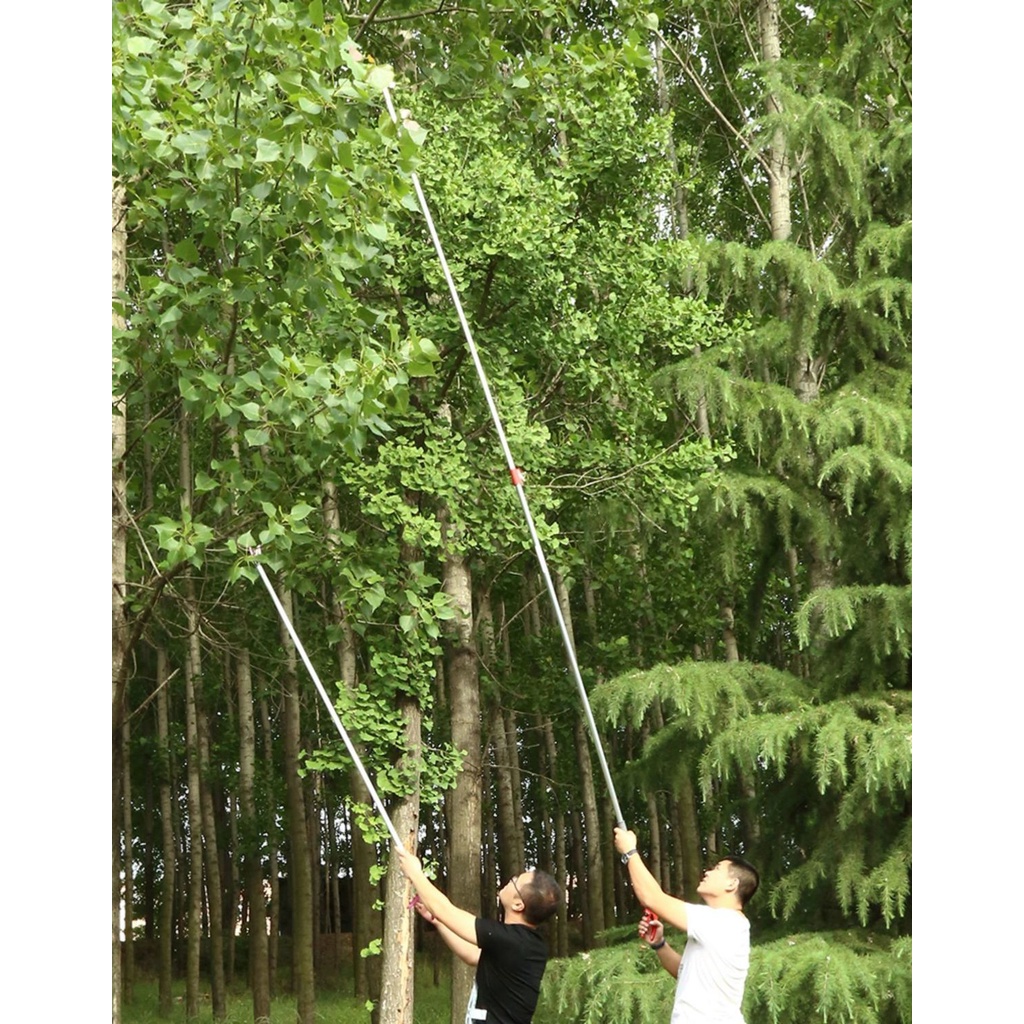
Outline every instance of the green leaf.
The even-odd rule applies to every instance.
[[[164,312],[159,319],[157,323],[160,328],[164,328],[172,326],[176,323],[181,320],[183,314],[180,305],[176,304]]]
[[[199,251],[191,239],[187,238],[176,244],[173,251],[176,258],[184,262],[193,263],[199,260]]]
[[[308,169],[317,157],[319,151],[314,147],[302,141],[298,148],[296,159],[299,164]]]
[[[263,138],[258,138],[255,162],[259,163],[272,162],[278,160],[281,155],[281,148],[279,144],[271,140]]]
[[[394,80],[394,74],[392,68],[386,65],[375,65],[371,70],[367,76],[367,82],[374,88],[383,92],[384,89],[391,86]]]
[[[253,428],[245,431],[244,436],[247,443],[250,447],[259,447],[269,443],[269,432],[265,429],[257,429]]]
[[[213,133],[207,129],[197,129],[175,135],[170,141],[173,147],[183,153],[189,155],[205,156],[208,151],[210,141]]]
[[[156,50],[158,45],[156,40],[148,37],[140,36],[133,36],[128,39],[125,44],[125,48],[130,55],[137,57],[145,54],[149,54]]]

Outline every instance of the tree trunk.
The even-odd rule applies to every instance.
[[[193,579],[187,576],[183,582],[185,610],[188,627],[186,667],[186,682],[193,729],[191,754],[195,759],[195,796],[198,815],[193,816],[192,793],[193,773],[190,765],[189,819],[193,867],[196,862],[196,850],[205,863],[207,904],[209,912],[211,999],[214,1020],[222,1020],[226,1015],[226,998],[223,968],[222,894],[217,846],[216,826],[209,783],[209,743],[202,684],[202,655],[199,630],[200,612]],[[192,479],[189,417],[183,411],[180,419],[179,470],[182,517],[192,514]],[[200,868],[198,883],[201,889],[202,872]],[[198,964],[195,978],[198,986]]]
[[[788,240],[791,234],[791,172],[786,134],[783,126],[777,125],[773,131],[768,152],[770,212],[772,235],[773,240]],[[780,0],[758,0],[758,18],[762,61],[770,64],[781,61],[780,15]],[[777,117],[782,114],[781,100],[769,90],[766,99],[767,114]]]
[[[380,911],[373,909],[380,896],[380,885],[372,881],[371,872],[376,863],[374,846],[364,840],[356,827],[351,838],[353,867],[352,884],[354,996],[361,1001],[374,1000],[379,996],[379,958],[362,956],[361,951],[368,948],[373,938],[381,934],[382,918]],[[357,638],[343,603],[334,593],[333,588],[330,605],[333,622],[341,630],[341,639],[336,649],[341,680],[351,692],[357,687]],[[323,515],[330,546],[334,546],[341,527],[336,484],[331,478],[323,481]],[[351,802],[371,805],[371,796],[358,770],[354,766],[349,769],[347,777]],[[353,739],[358,753],[362,755],[361,745]]]
[[[133,995],[134,959],[133,926],[134,912],[134,873],[132,813],[132,795],[130,761],[130,718],[126,713],[122,726],[123,768],[123,784],[122,801],[123,815],[124,869],[123,897],[124,903],[124,937],[122,975],[122,999],[125,1004],[131,1004]]]
[[[195,610],[194,588],[190,579],[185,579],[185,602],[189,642],[185,660],[186,742],[188,784],[187,795],[189,862],[188,880],[189,884],[187,938],[185,1014],[187,1021],[199,1017],[200,987],[200,946],[202,925],[203,889],[202,814],[200,795],[201,785],[195,682],[199,669],[195,661],[195,651],[198,647],[198,617]]]
[[[516,714],[514,708],[503,708],[502,716],[505,732],[505,744],[508,758],[509,776],[512,800],[512,819],[515,831],[515,849],[520,854],[518,862],[514,866],[514,871],[518,873],[524,870],[526,853],[525,820],[522,803],[522,778],[520,764],[520,746]]]
[[[238,869],[239,862],[238,809],[237,795],[231,794],[224,801],[224,812],[227,816],[228,848],[223,851],[222,858],[221,877],[227,879],[223,911],[225,946],[225,989],[230,991],[234,981],[236,953],[236,930],[245,924],[238,919],[240,903],[240,891],[241,887]]]
[[[268,866],[270,895],[267,953],[268,975],[271,999],[276,994],[277,984],[279,936],[280,932],[280,872],[277,827],[273,810],[266,826],[268,833]],[[269,785],[270,806],[275,810],[278,806],[274,783],[277,773],[275,762],[268,704],[265,697],[260,697],[258,704],[263,737],[264,757]]]
[[[493,763],[497,801],[497,829],[496,852],[498,871],[502,885],[510,877],[522,871],[522,866],[525,856],[521,841],[521,829],[515,819],[511,765],[511,757],[503,712],[498,702],[500,698],[496,694],[492,700],[488,718],[488,727],[494,754]]]
[[[699,827],[697,813],[696,798],[689,769],[680,776],[674,808],[677,819],[674,828],[677,838],[676,855],[681,864],[682,885],[679,893],[682,898],[691,902],[696,902],[698,898],[697,889],[702,873],[702,860]]]
[[[590,739],[581,717],[577,715],[574,721],[574,736],[581,781],[581,806],[584,823],[583,835],[586,857],[586,885],[584,913],[588,916],[590,924],[589,931],[592,937],[605,929],[604,908],[604,878],[601,837],[603,830],[597,803],[590,749]]]
[[[580,918],[582,945],[587,951],[595,946],[594,922],[588,911],[588,882],[582,822],[582,812],[573,808],[568,812],[569,828],[572,841],[568,851],[568,859],[575,884],[570,892],[569,914],[575,914]]]
[[[315,989],[313,943],[312,881],[305,801],[300,773],[301,727],[300,706],[295,647],[285,626],[282,622],[280,628],[281,641],[285,651],[285,667],[282,675],[283,689],[283,732],[284,766],[287,830],[289,846],[288,868],[292,902],[292,962],[297,1024],[315,1024]],[[295,623],[290,591],[282,587],[279,591],[280,601],[290,621]]]
[[[195,684],[200,773],[203,780],[200,791],[200,804],[202,815],[203,848],[209,917],[211,992],[211,1010],[214,1021],[226,1018],[226,989],[224,959],[224,906],[218,834],[211,779],[209,726],[205,703],[198,632],[190,637],[196,667]]]
[[[254,1024],[270,1023],[270,985],[268,972],[266,915],[260,841],[262,831],[257,817],[255,795],[256,761],[255,725],[249,651],[244,647],[238,654],[235,665],[238,701],[240,838],[246,896],[249,908],[249,978],[252,989]]]
[[[161,1017],[170,1017],[172,1010],[172,987],[173,941],[175,914],[177,848],[172,807],[171,766],[169,735],[169,707],[167,655],[165,649],[160,646],[157,650],[156,693],[157,721],[157,758],[159,769],[159,794],[162,840],[163,874],[161,890],[162,899],[159,936],[160,940],[158,993],[158,1012]]]
[[[318,938],[322,934],[321,917],[322,869],[321,852],[321,819],[322,773],[311,770],[303,784],[304,803],[306,807],[307,839],[307,847],[309,855],[311,903],[311,929],[313,949],[314,979],[320,966],[319,959],[320,944]],[[317,715],[317,730],[314,738],[302,744],[308,749],[322,746],[319,727],[319,717],[320,703],[314,705]]]
[[[466,558],[457,548],[458,538],[452,538],[446,509],[441,516],[445,554],[443,587],[457,613],[448,630],[446,675],[448,680],[452,745],[464,754],[462,769],[446,798],[450,819],[448,858],[449,881],[448,896],[456,906],[477,914],[481,901],[481,752],[480,693],[474,634],[471,576]],[[462,1024],[474,978],[475,970],[456,957],[452,957],[451,996],[451,1024]],[[484,644],[485,658],[492,653]]]
[[[721,598],[719,611],[722,623],[722,637],[724,648],[725,661],[729,663],[739,662],[740,658],[737,639],[735,633],[735,623],[733,606],[731,599]]]
[[[589,933],[592,937],[605,929],[604,898],[604,878],[602,848],[603,823],[599,814],[588,735],[583,721],[582,710],[574,719],[574,736],[580,773],[587,869],[586,875],[585,914],[589,921]],[[555,572],[552,577],[563,618],[574,651],[575,643],[568,589],[561,574]]]
[[[126,449],[126,400],[115,393],[113,397],[112,425],[112,806],[112,1022],[119,1024],[122,1010],[122,980],[120,932],[121,872],[120,839],[122,721],[124,696],[123,668],[127,654],[128,635],[125,606],[127,532],[126,490],[127,482],[125,459]],[[116,178],[112,180],[112,301],[125,290],[127,274],[126,195],[123,186]],[[126,324],[117,307],[112,306],[112,325],[113,329],[123,329]]]
[[[379,1021],[383,1024],[413,1024],[414,1017],[413,928],[414,914],[409,911],[408,905],[413,893],[412,887],[399,869],[397,857],[391,857],[386,878],[382,977]],[[421,711],[416,701],[405,699],[400,702],[400,711],[404,724],[405,752],[399,762],[399,769],[403,776],[413,778],[412,792],[400,799],[391,814],[392,822],[408,850],[416,851],[419,820],[419,760],[421,756]]]
[[[566,839],[566,826],[562,790],[558,783],[557,750],[551,718],[545,714],[543,721],[544,748],[547,756],[548,773],[552,795],[553,809],[552,816],[555,848],[554,853],[554,876],[563,887],[563,891],[567,891],[569,874],[567,862]],[[564,904],[559,909],[555,918],[553,955],[560,957],[568,956],[568,919],[567,908]]]

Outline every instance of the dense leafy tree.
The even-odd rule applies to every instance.
[[[266,981],[253,986],[257,1018],[275,982],[276,933],[301,926],[304,942],[340,924],[339,872],[353,877],[358,993],[395,1020],[406,1019],[411,945],[400,879],[384,879],[388,839],[260,593],[248,551],[258,545],[381,793],[450,889],[490,912],[498,875],[521,857],[572,878],[567,913],[551,926],[554,949],[608,946],[552,966],[543,1011],[559,1018],[662,1020],[669,991],[626,939],[633,903],[610,851],[611,815],[529,539],[408,175],[419,173],[484,362],[591,691],[626,818],[645,835],[664,886],[690,895],[701,860],[725,849],[747,851],[764,869],[748,1002],[768,1019],[906,1020],[909,955],[910,484],[909,13],[899,4],[752,5],[508,4],[458,8],[278,0],[123,1],[114,6],[114,215],[127,231],[115,337],[115,584],[115,777],[123,712],[136,710],[129,756],[159,765],[159,794],[131,787],[132,809],[160,819],[132,851],[169,885],[135,900],[181,943],[223,896],[225,934],[233,935],[238,905],[251,926],[269,913],[257,884],[273,887]],[[311,1020],[316,947],[306,944],[294,960],[299,1016]],[[191,884],[201,914],[187,927],[167,901]],[[186,681],[195,710],[194,756],[185,732]],[[392,125],[380,93],[389,83],[402,116]],[[378,969],[383,934],[397,938]],[[124,829],[115,786],[115,838]]]

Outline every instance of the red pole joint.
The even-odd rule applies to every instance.
[[[522,470],[517,467],[513,467],[510,471],[511,480],[514,486],[521,486],[524,481],[524,475]]]

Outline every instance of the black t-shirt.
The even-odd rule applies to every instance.
[[[482,952],[476,971],[476,1008],[487,1010],[486,1024],[530,1024],[538,1001],[540,985],[548,957],[547,945],[536,929],[520,924],[509,925],[483,918],[476,918],[477,944]]]

